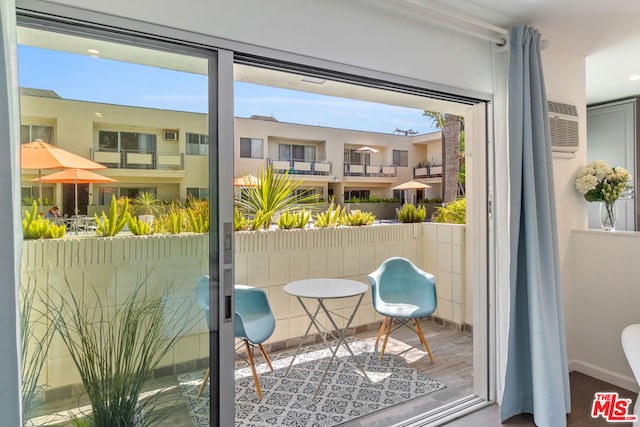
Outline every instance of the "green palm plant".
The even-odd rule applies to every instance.
[[[131,202],[134,207],[138,213],[146,215],[152,215],[156,214],[159,210],[160,206],[160,201],[156,198],[154,194],[150,192],[139,192]]]
[[[277,174],[271,165],[265,169],[261,169],[259,176],[259,184],[254,187],[244,188],[240,196],[235,198],[235,204],[241,213],[254,217],[253,225],[254,229],[268,228],[274,215],[281,213],[288,209],[295,209],[305,205],[318,203],[318,195],[312,194],[308,191],[304,192],[296,192],[303,181],[294,180],[286,171]]]

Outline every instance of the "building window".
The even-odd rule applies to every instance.
[[[250,158],[263,159],[263,139],[257,138],[240,138],[240,158]]]
[[[98,147],[100,151],[115,151],[122,150],[134,153],[154,153],[156,150],[156,134],[149,134],[119,131],[99,131],[98,136]]]
[[[23,144],[34,141],[39,139],[50,144],[54,145],[53,134],[54,128],[50,126],[26,125],[20,125],[20,143]]]
[[[209,142],[208,135],[203,134],[191,133],[186,132],[186,155],[200,155],[205,156],[209,154]]]
[[[393,165],[396,166],[402,166],[407,167],[408,165],[408,151],[404,150],[393,150]]]
[[[290,161],[311,162],[315,162],[315,155],[316,147],[312,146],[299,145],[287,144],[278,144],[278,160],[283,161]]]
[[[188,187],[187,186],[186,191],[187,196],[191,196],[196,198],[197,199],[208,200],[209,198],[209,189],[206,187]]]
[[[355,199],[368,200],[370,195],[370,190],[348,190],[343,193],[344,200]]]
[[[355,149],[344,149],[344,161],[346,164],[367,165],[371,165],[371,157],[370,153],[365,153],[359,152]]]
[[[130,200],[134,199],[139,194],[144,192],[153,194],[155,197],[157,193],[157,188],[147,187],[98,187],[98,204],[100,205],[109,206],[113,195],[118,199],[122,197],[126,197]]]

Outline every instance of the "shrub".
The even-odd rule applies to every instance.
[[[34,201],[32,205],[31,211],[24,211],[24,216],[22,220],[23,235],[25,239],[56,238],[60,238],[64,236],[66,231],[66,228],[64,224],[57,225],[53,222],[38,215],[37,210],[37,203]]]
[[[96,232],[98,236],[105,236],[109,237],[117,235],[124,227],[127,223],[130,216],[128,209],[129,207],[128,202],[128,198],[124,198],[121,208],[118,208],[118,203],[114,194],[110,204],[108,217],[103,211],[100,217],[95,213],[95,219],[97,228]]]
[[[277,222],[278,228],[282,229],[305,228],[308,224],[310,220],[311,216],[310,212],[303,209],[297,212],[291,212],[287,210],[282,213]]]
[[[444,223],[461,224],[466,224],[466,198],[461,198],[454,201],[443,207],[439,207],[436,212],[432,218],[434,222]]]
[[[329,206],[325,212],[319,212],[316,216],[315,226],[320,228],[335,227],[346,224],[346,216],[344,212],[340,206],[334,207],[333,201]]]
[[[371,225],[375,219],[375,215],[370,212],[363,212],[359,210],[355,210],[351,212],[346,216],[346,221],[348,225],[352,226],[356,226]]]
[[[280,216],[277,221],[277,224],[278,228],[283,229],[290,229],[294,228],[296,222],[295,213],[291,213],[289,210],[285,210]]]
[[[128,217],[128,222],[129,230],[135,235],[149,235],[153,234],[154,230],[152,228],[151,223],[144,221],[130,215]]]
[[[235,207],[234,212],[234,230],[237,231],[247,231],[251,229],[251,226],[252,222],[248,219],[241,213],[237,207]]]
[[[416,207],[415,205],[406,203],[400,209],[398,215],[398,220],[403,223],[415,223],[424,221],[426,217],[426,210],[424,206]]]
[[[296,222],[295,227],[300,229],[305,228],[308,224],[311,218],[311,212],[304,209],[302,209],[302,210],[296,213]]]

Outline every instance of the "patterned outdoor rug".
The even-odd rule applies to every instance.
[[[334,361],[314,401],[310,401],[330,357],[329,351],[322,344],[303,348],[288,376],[284,376],[296,349],[270,355],[274,370],[270,371],[260,356],[255,359],[263,395],[263,399],[258,399],[250,369],[245,362],[236,363],[235,384],[235,415],[237,427],[287,426],[304,427],[336,426],[349,421],[444,388],[443,384],[433,380],[409,367],[403,359],[392,355],[386,356],[382,362],[371,344],[361,341],[352,341],[350,346],[372,382],[371,385],[351,361],[352,357],[342,347],[338,354],[340,361]],[[208,410],[209,390],[208,384],[201,397],[196,397],[203,377],[203,371],[178,376],[179,384],[195,426],[209,426]]]

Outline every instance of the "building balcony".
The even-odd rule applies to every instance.
[[[426,165],[428,166],[413,167],[413,175],[414,179],[421,178],[441,178],[443,174],[443,168],[441,165],[437,166],[433,165]]]
[[[364,165],[358,164],[344,163],[344,176],[347,177],[353,176],[368,177],[397,177],[397,167],[393,165]]]
[[[180,153],[144,152],[136,150],[91,150],[91,156],[92,160],[113,169],[153,170],[184,170],[184,154]]]
[[[272,166],[275,171],[287,171],[291,174],[314,175],[327,176],[331,176],[333,172],[332,163],[331,161],[315,161],[293,160],[276,160],[267,158],[267,166]]]

